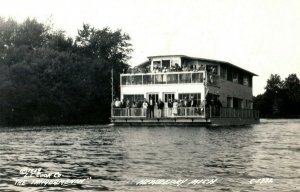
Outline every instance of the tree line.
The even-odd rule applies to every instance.
[[[82,28],[78,30],[78,34],[74,39],[66,35],[64,31],[54,30],[51,26],[39,22],[35,19],[28,18],[24,22],[19,23],[12,19],[0,18],[0,124],[5,125],[79,124],[104,123],[108,122],[110,114],[111,96],[111,69],[114,69],[115,89],[117,95],[119,91],[118,86],[120,72],[130,67],[127,63],[132,51],[129,35],[119,30],[114,31],[109,28],[97,29],[87,24],[83,24]]]
[[[276,74],[271,74],[270,78],[267,80],[267,84],[265,88],[265,93],[261,94],[254,97],[254,108],[260,110],[260,117],[265,118],[300,118],[300,82],[296,74],[291,74],[286,78],[282,81],[280,76]]]

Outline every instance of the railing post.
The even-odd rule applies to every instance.
[[[210,105],[210,119],[212,116],[212,107]]]

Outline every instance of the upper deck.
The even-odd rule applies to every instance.
[[[208,86],[220,86],[220,79],[226,80],[235,83],[252,87],[252,78],[255,74],[232,64],[227,62],[206,59],[190,57],[182,55],[166,55],[164,56],[155,56],[149,57],[148,56],[149,60],[133,68],[130,68],[125,74],[121,74],[120,86],[141,85],[183,84],[196,84],[207,83]]]
[[[151,85],[172,84],[202,84],[207,81],[206,80],[207,75],[205,71],[201,70],[202,71],[189,71],[167,72],[139,73],[125,74],[121,74],[120,84],[121,86],[136,85]],[[208,82],[207,80],[208,85],[213,86],[218,86],[219,75],[211,74],[211,78],[208,78]]]

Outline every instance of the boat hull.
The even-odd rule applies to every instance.
[[[202,118],[188,118],[174,117],[171,117],[167,118],[113,118],[111,119],[111,123],[116,126],[153,126],[151,125],[160,126],[232,126],[245,125],[256,124],[260,122],[259,119],[251,118],[244,118],[246,119],[240,118],[208,118],[210,119]]]

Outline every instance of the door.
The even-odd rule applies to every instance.
[[[163,100],[166,104],[170,98],[173,102],[175,98],[175,93],[164,93],[164,98]]]
[[[158,100],[158,95],[160,94],[156,93],[147,93],[148,95],[148,101],[150,101],[151,96],[154,101],[155,104]]]

